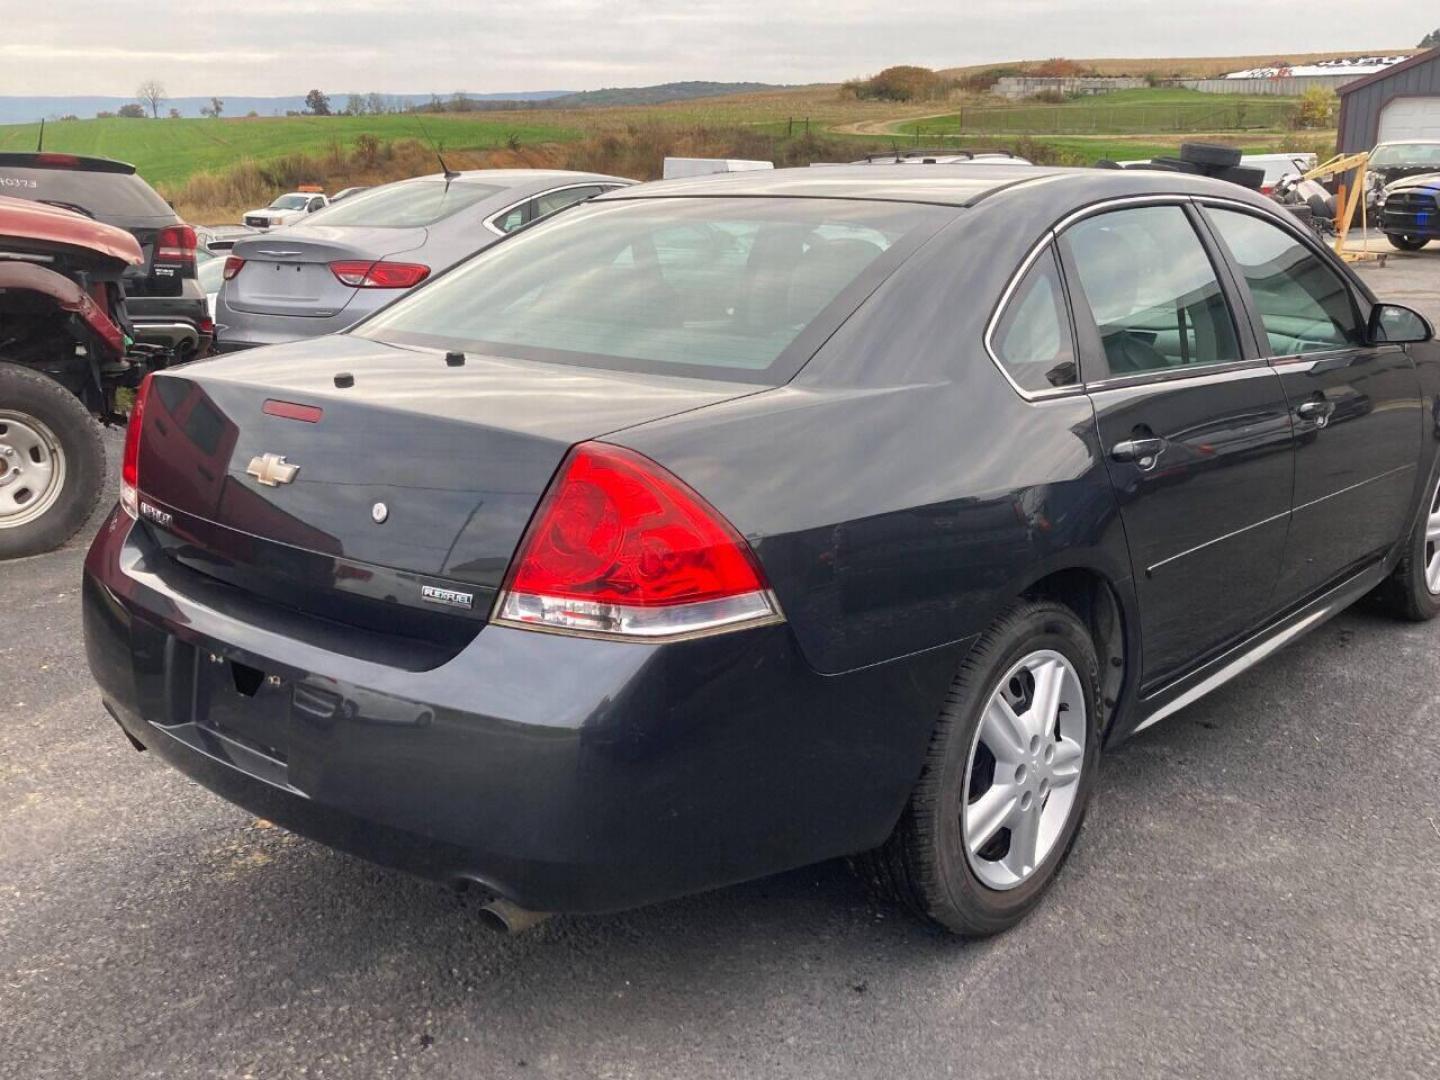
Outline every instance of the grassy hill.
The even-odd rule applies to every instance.
[[[611,88],[573,93],[547,99],[536,107],[551,108],[572,108],[647,105],[783,89],[770,84],[747,82],[729,83],[702,81],[685,81],[638,87]]]
[[[1384,55],[1410,55],[1423,51],[1413,48],[1339,51],[1316,53],[1293,53],[1219,57],[1140,58],[1069,58],[1087,70],[1103,76],[1147,76],[1190,78],[1213,78],[1235,71],[1270,65],[1278,60],[1284,60],[1295,66],[1330,59]],[[1047,62],[1043,60],[992,62],[947,69],[941,74],[958,77],[1000,68],[1022,73]]]
[[[44,130],[46,150],[110,157],[131,162],[148,181],[160,187],[177,184],[197,172],[221,170],[247,160],[269,160],[297,153],[320,155],[338,148],[349,150],[361,134],[384,140],[430,137],[445,148],[456,150],[502,147],[513,138],[527,144],[566,141],[579,137],[580,132],[552,120],[538,120],[532,112],[513,114],[382,115],[378,116],[246,118],[150,120],[128,119],[83,120],[49,123]],[[40,130],[37,124],[0,126],[0,150],[34,150]]]
[[[906,122],[899,127],[901,132],[935,136],[946,131],[959,134],[1086,134],[1099,135],[1284,130],[1297,105],[1293,99],[1271,96],[1225,95],[1207,94],[1181,88],[1159,88],[1123,91],[1084,97],[1057,104],[1020,103],[971,107],[950,114]]]

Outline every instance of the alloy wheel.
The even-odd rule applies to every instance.
[[[1428,591],[1433,595],[1440,595],[1440,485],[1437,485],[1429,506],[1425,530],[1425,578]]]
[[[65,487],[66,459],[58,439],[48,426],[28,414],[0,409],[0,529],[19,527],[39,518],[51,508]]]
[[[1087,741],[1089,720],[1082,683],[1072,663],[1057,651],[1040,650],[1023,657],[1010,669],[987,704],[971,750],[965,777],[965,801],[961,811],[961,835],[969,865],[984,886],[997,890],[1009,890],[1023,884],[1055,849],[1075,808]]]

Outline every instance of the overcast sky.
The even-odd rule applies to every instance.
[[[172,95],[290,95],[316,85],[330,93],[372,90],[393,93],[586,89],[692,79],[801,83],[838,80],[902,62],[942,67],[1019,58],[1129,56],[1275,55],[1331,50],[1411,47],[1440,21],[1440,5],[1410,0],[1298,0],[743,0],[486,0],[145,0],[0,0],[0,95],[131,94],[142,79],[158,78]]]

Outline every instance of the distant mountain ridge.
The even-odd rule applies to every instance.
[[[92,118],[100,111],[116,112],[123,105],[136,103],[137,98],[93,95],[55,96],[0,96],[0,123],[29,123],[71,115],[84,119]],[[306,107],[304,94],[288,96],[229,96],[221,94],[225,116],[243,116],[252,111],[262,116],[283,115],[290,111],[301,111]],[[576,92],[565,90],[465,95],[472,100],[533,103],[551,98],[571,96]],[[173,107],[187,117],[199,117],[201,108],[210,105],[210,97],[184,96],[164,100],[162,107],[163,116]],[[386,101],[408,106],[429,103],[435,95],[447,100],[451,94],[383,94]],[[344,107],[349,93],[329,93],[332,109],[338,111]]]
[[[505,93],[464,93],[465,102],[459,111],[504,109],[513,107],[568,108],[645,105],[787,88],[783,85],[747,82],[682,81],[649,86],[608,88],[586,91],[555,90]],[[0,96],[0,124],[27,123],[73,115],[81,119],[92,119],[99,111],[116,112],[121,106],[136,103],[135,97],[83,96]],[[225,117],[244,116],[253,111],[262,116],[282,115],[305,110],[305,95],[269,97],[221,95]],[[438,94],[381,94],[391,108],[427,107],[438,99],[440,111],[450,111],[455,93]],[[210,97],[185,96],[167,99],[162,104],[162,117],[173,107],[186,117],[197,117],[210,103]],[[332,110],[338,112],[344,108],[350,93],[328,93]]]
[[[682,81],[642,87],[614,88],[578,92],[544,99],[542,107],[555,108],[658,104],[667,102],[788,88],[782,85],[753,82]]]

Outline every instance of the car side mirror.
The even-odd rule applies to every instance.
[[[1434,329],[1425,317],[1409,308],[1397,304],[1379,303],[1373,307],[1369,322],[1369,339],[1371,344],[1414,344],[1428,342],[1434,338]]]

